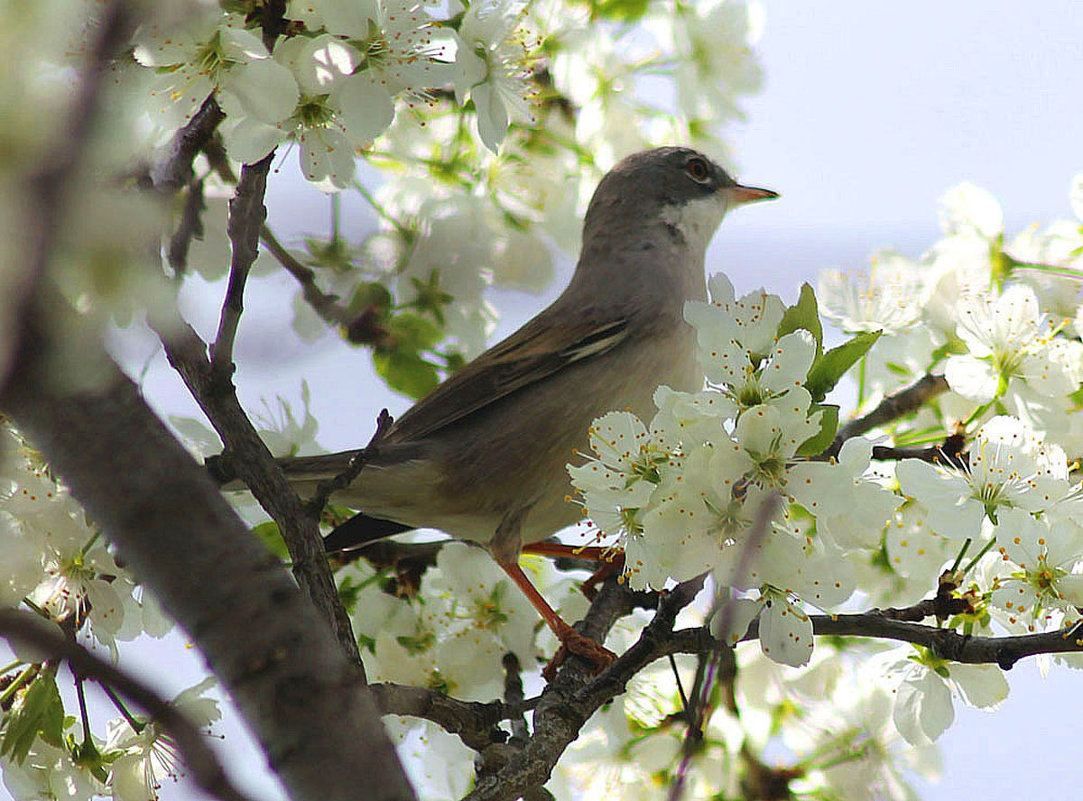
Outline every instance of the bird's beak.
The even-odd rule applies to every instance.
[[[733,200],[734,204],[737,205],[764,200],[770,200],[779,197],[778,193],[772,190],[767,189],[750,187],[739,185],[735,185],[728,190]]]

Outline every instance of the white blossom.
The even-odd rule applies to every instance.
[[[517,22],[526,5],[520,0],[478,0],[470,5],[459,28],[454,81],[457,101],[461,104],[468,93],[474,104],[479,136],[489,150],[496,152],[504,138],[510,121],[529,121],[532,117],[525,67],[526,55],[523,44],[514,40]]]
[[[1000,509],[1017,508],[1034,513],[1039,513],[1074,495],[1067,477],[1067,459],[1059,446],[1045,443],[1017,419],[1000,415],[986,423],[977,433],[971,445],[965,469],[943,464],[934,465],[915,459],[905,459],[898,464],[896,473],[904,492],[919,502],[926,512],[928,525],[937,533],[955,540],[976,539],[981,535],[984,520],[997,527]]]

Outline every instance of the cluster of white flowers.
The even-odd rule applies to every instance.
[[[741,645],[738,654],[738,722],[716,712],[705,738],[717,763],[730,766],[742,742],[761,752],[776,738],[797,757],[794,789],[859,798],[912,798],[902,766],[932,776],[939,762],[932,744],[953,722],[955,700],[992,710],[1010,691],[1000,666],[955,664],[922,647],[882,645],[813,652],[809,612],[857,610],[863,597],[884,605],[908,605],[933,594],[943,573],[969,610],[943,622],[961,634],[989,636],[1068,631],[1080,623],[1083,604],[1083,490],[1077,474],[1080,386],[1083,376],[1079,279],[1083,278],[1082,175],[1072,182],[1076,219],[1029,231],[1006,246],[999,207],[989,195],[970,185],[949,192],[943,202],[944,238],[918,262],[889,251],[876,256],[869,277],[826,271],[817,292],[826,316],[858,341],[879,331],[879,340],[845,364],[859,385],[858,415],[926,374],[942,374],[950,389],[860,437],[849,438],[833,460],[816,459],[836,431],[825,406],[819,325],[762,290],[737,299],[726,278],[711,280],[712,304],[688,304],[685,317],[696,327],[708,388],[697,394],[658,389],[656,416],[647,424],[626,412],[613,412],[594,422],[587,462],[568,467],[586,513],[601,536],[614,535],[627,554],[626,579],[634,586],[660,587],[711,570],[727,601],[725,635],[736,642],[756,614],[763,657]],[[578,789],[620,789],[621,797],[672,772],[679,743],[662,727],[624,727],[612,719],[577,746],[596,750],[598,737],[619,745],[608,770],[568,768],[563,775]],[[779,500],[767,527],[756,531],[757,509],[772,494]],[[895,446],[891,458],[869,468],[873,443]],[[616,719],[638,721],[635,689]],[[781,706],[797,703],[800,719],[779,725]],[[681,710],[674,691],[658,721]],[[710,791],[724,790],[736,771],[724,771]],[[1042,660],[1078,664],[1078,656],[1059,654]],[[666,678],[656,670],[651,687],[665,686]],[[919,459],[906,455],[942,443]]]
[[[710,279],[711,303],[688,303],[684,315],[696,329],[709,387],[696,394],[660,388],[656,396],[658,412],[648,427],[629,412],[613,412],[596,421],[590,433],[593,456],[586,464],[568,467],[587,514],[603,535],[619,533],[632,586],[662,588],[670,581],[682,581],[712,570],[722,584],[757,596],[736,601],[731,633],[739,639],[751,618],[759,612],[761,644],[772,658],[791,665],[806,664],[813,650],[812,622],[802,609],[802,601],[822,610],[835,610],[852,595],[855,585],[847,558],[866,558],[880,547],[881,533],[902,501],[868,472],[872,444],[859,438],[847,442],[836,461],[813,461],[801,455],[803,445],[820,441],[826,412],[806,387],[811,373],[826,361],[819,340],[806,328],[780,332],[792,317],[780,299],[761,290],[738,299],[724,274]],[[755,532],[760,507],[776,496],[780,501],[762,531]]]

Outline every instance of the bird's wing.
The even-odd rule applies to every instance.
[[[628,334],[628,320],[624,317],[601,320],[586,315],[569,323],[553,326],[544,313],[506,339],[491,348],[449,378],[402,415],[389,430],[385,442],[400,442],[419,439],[460,420],[510,394],[573,364],[607,352],[624,340]]]

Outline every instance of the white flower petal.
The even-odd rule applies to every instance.
[[[759,636],[763,652],[773,661],[795,667],[799,667],[808,663],[813,652],[813,627],[810,617],[780,595],[774,595],[764,607],[760,616]]]
[[[389,93],[384,87],[373,81],[369,73],[365,72],[341,81],[334,94],[334,99],[340,110],[338,115],[345,128],[346,135],[353,141],[360,145],[367,144],[386,130],[393,121],[395,113],[395,105]]]
[[[942,679],[931,671],[923,668],[920,676],[909,677],[898,687],[893,713],[893,720],[900,733],[911,745],[920,745],[936,740],[954,721],[954,712],[950,690]]]
[[[223,82],[222,91],[236,96],[246,113],[265,123],[273,125],[285,119],[294,113],[299,99],[298,85],[293,75],[287,68],[270,59],[250,62],[243,68],[230,70]]]

